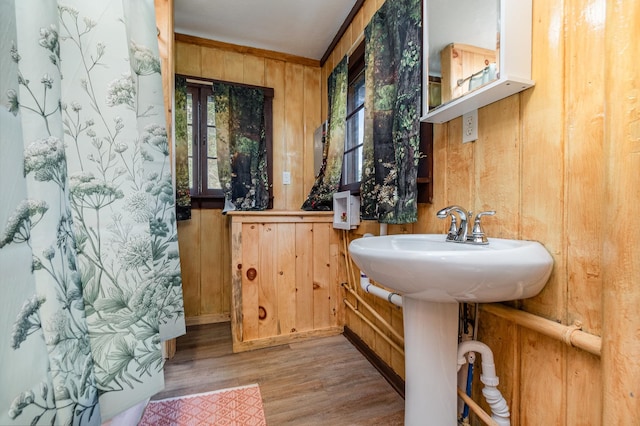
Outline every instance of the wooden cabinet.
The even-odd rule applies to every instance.
[[[340,288],[342,270],[340,233],[332,228],[332,212],[287,212],[269,211],[265,212],[231,212],[231,261],[232,299],[231,320],[234,352],[283,344],[303,338],[338,334],[342,332],[342,300]]]

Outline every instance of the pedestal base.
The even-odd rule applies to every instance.
[[[403,297],[403,306],[405,351],[405,426],[422,426],[426,425],[445,426],[455,426],[457,422],[457,372],[458,303],[437,303]]]

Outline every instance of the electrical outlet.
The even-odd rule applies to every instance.
[[[477,109],[463,115],[462,140],[463,143],[473,142],[473,141],[477,140],[478,136]]]
[[[290,172],[286,171],[284,171],[283,174],[283,183],[284,185],[288,185],[291,184],[291,176]]]

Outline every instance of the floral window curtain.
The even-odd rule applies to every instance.
[[[214,83],[213,87],[215,111],[216,139],[219,178],[225,195],[225,211],[234,210],[263,210],[268,207],[269,197],[266,144],[264,122],[264,95],[263,90],[220,83]]]
[[[0,320],[0,384],[0,425],[48,424],[97,425],[163,389],[163,359],[160,341],[185,333],[173,189],[171,179],[153,1],[67,1],[59,6],[56,0],[0,1],[0,183],[0,265],[4,307]]]
[[[420,156],[419,145],[419,118],[421,103],[421,0],[389,0],[378,10],[365,30],[365,82],[366,86],[363,179],[361,186],[361,211],[363,219],[371,219],[393,224],[416,222],[417,218],[417,167]]]
[[[328,103],[329,107],[328,130],[323,155],[323,159],[320,171],[308,196],[302,206],[302,210],[333,210],[333,194],[338,191],[340,184],[344,151],[348,82],[348,64],[346,55],[334,69],[328,79]]]
[[[191,214],[190,177],[188,163],[188,150],[191,142],[188,137],[187,128],[187,102],[186,77],[182,76],[175,76],[175,117],[175,169],[176,191],[176,210],[177,220],[190,220]]]

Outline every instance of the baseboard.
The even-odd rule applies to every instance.
[[[229,322],[230,320],[230,313],[224,313],[220,314],[206,314],[193,317],[185,317],[185,323],[187,327],[197,325],[214,324],[212,323]]]
[[[403,399],[405,398],[405,383],[403,379],[386,363],[356,334],[345,325],[343,334],[363,355],[381,374]]]

